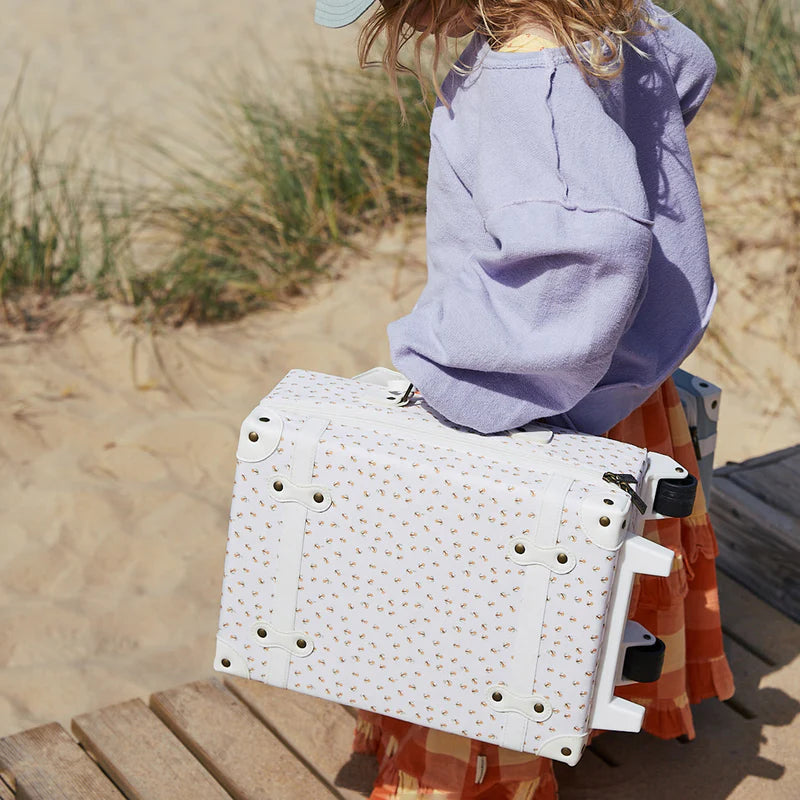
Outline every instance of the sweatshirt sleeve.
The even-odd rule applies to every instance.
[[[496,245],[470,258],[443,291],[422,298],[411,313],[388,326],[393,363],[418,388],[430,406],[452,422],[487,434],[507,430],[537,419],[566,412],[589,393],[607,371],[617,346],[643,290],[651,245],[651,228],[614,210],[585,211],[555,202],[534,201],[517,203],[497,210],[485,222]]]
[[[663,11],[659,11],[658,17],[662,24],[666,24],[666,29],[657,33],[664,48],[667,62],[670,67],[675,88],[678,95],[685,126],[691,122],[707,96],[715,79],[717,66],[712,51],[696,33],[676,19]]]
[[[431,407],[452,422],[486,434],[505,431],[537,419],[565,413],[590,393],[607,372],[618,345],[644,297],[652,242],[652,222],[638,170],[635,148],[620,127],[604,113],[598,99],[570,63],[531,69],[507,69],[516,59],[498,59],[496,69],[488,61],[454,99],[451,111],[438,107],[434,113],[428,187],[428,282],[412,312],[387,326],[392,362],[418,389]]]

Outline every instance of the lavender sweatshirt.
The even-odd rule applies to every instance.
[[[634,41],[646,59],[626,45],[623,75],[593,88],[586,84],[563,47],[528,53],[493,52],[477,33],[460,58],[467,71],[452,70],[442,87],[451,109],[439,103],[433,111],[427,199],[428,281],[411,313],[387,326],[393,364],[418,388],[430,406],[452,422],[489,434],[542,419],[602,434],[642,403],[696,346],[706,327],[716,298],[702,213],[685,130],[709,91],[716,69],[712,53],[696,34],[647,0],[651,14],[667,26]]]

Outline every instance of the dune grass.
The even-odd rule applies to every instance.
[[[119,270],[129,233],[130,211],[125,202],[125,192],[118,189],[110,195],[100,187],[92,170],[85,168],[78,147],[64,147],[64,135],[45,118],[35,131],[20,118],[18,101],[22,86],[21,77],[0,117],[0,306],[6,321],[34,328],[38,321],[30,315],[32,309],[48,298],[91,290],[102,295],[110,276]],[[22,295],[36,297],[37,303],[18,303]],[[62,156],[56,160],[51,156],[57,139]]]
[[[700,2],[693,0],[665,0],[660,4],[700,35],[713,52],[717,63],[717,85],[733,92],[737,98],[735,112],[740,117],[757,115],[766,99],[797,94],[800,90],[800,35],[798,31],[798,20],[788,0],[707,0]]]
[[[0,300],[7,320],[33,324],[19,299],[32,293],[47,298],[83,291],[138,307],[141,317],[179,324],[185,321],[211,322],[232,319],[298,292],[325,271],[325,253],[367,227],[385,225],[405,214],[423,212],[427,161],[429,112],[413,79],[405,78],[400,85],[407,115],[405,124],[383,75],[375,71],[345,74],[314,68],[304,92],[282,83],[280,97],[292,92],[300,103],[292,106],[277,101],[270,86],[245,80],[213,99],[208,115],[225,155],[209,161],[209,168],[186,167],[163,143],[157,147],[167,188],[156,196],[136,198],[128,188],[102,181],[84,166],[79,153],[54,163],[51,146],[60,133],[46,124],[37,136],[25,129],[16,111],[17,92],[0,118]],[[708,42],[718,62],[717,90],[735,96],[735,112],[747,118],[758,114],[768,98],[798,95],[800,54],[796,24],[786,5],[776,0],[712,0],[676,5],[664,4]],[[162,243],[162,257],[137,266],[133,254],[132,234]]]
[[[280,103],[261,89],[239,84],[235,93],[217,99],[212,110],[229,166],[223,171],[176,170],[166,197],[153,203],[148,213],[151,226],[164,232],[177,243],[171,256],[159,272],[139,276],[133,281],[137,297],[148,296],[157,310],[177,322],[190,317],[203,322],[232,318],[298,290],[322,272],[321,255],[334,244],[341,244],[365,226],[390,224],[404,214],[423,211],[428,147],[428,112],[410,79],[400,82],[409,120],[402,126],[397,106],[380,76],[327,73],[312,69],[311,91],[295,93],[303,102],[299,108]]]

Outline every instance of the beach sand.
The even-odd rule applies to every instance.
[[[4,106],[19,79],[23,81],[19,102],[25,122],[36,128],[49,116],[52,127],[63,131],[53,145],[55,152],[80,140],[82,152],[91,153],[94,166],[103,173],[122,174],[128,183],[153,177],[141,163],[138,144],[153,137],[170,140],[177,155],[210,155],[214,140],[204,128],[197,109],[221,84],[231,81],[241,69],[252,75],[269,75],[270,85],[277,86],[290,104],[293,96],[286,87],[303,86],[303,62],[349,65],[354,63],[356,29],[330,30],[313,24],[314,0],[228,0],[224,2],[130,0],[48,0],[44,3],[10,0],[4,6],[3,24],[0,28],[0,95]]]
[[[54,334],[0,327],[0,592],[0,735],[83,712],[211,674],[236,441],[241,420],[289,369],[302,368],[349,376],[379,364],[390,365],[384,326],[411,309],[425,280],[423,222],[415,218],[359,241],[364,251],[338,253],[332,279],[316,285],[308,297],[227,325],[160,330],[132,324],[129,310],[74,297],[58,306],[65,320]],[[177,72],[220,66],[239,53],[238,38],[270,31],[265,17],[283,26],[282,47],[309,27],[313,3],[232,2],[199,20],[188,2],[136,4],[137,15],[119,2],[73,4],[52,2],[47,18],[21,1],[11,13],[20,46],[32,41],[30,76],[85,54],[61,73],[59,113],[114,114],[144,124],[169,121]],[[759,225],[761,211],[747,210],[748,185],[732,191],[721,155],[729,145],[713,137],[736,135],[722,109],[700,113],[690,130],[709,219],[711,250],[722,293],[711,331],[687,366],[724,388],[717,463],[745,458],[800,442],[796,348],[787,332],[789,307],[774,278],[784,255],[759,248],[730,251],[730,226]],[[736,208],[750,220],[740,223],[730,216]],[[3,47],[16,40],[6,26]],[[14,69],[3,69],[6,87]],[[754,291],[763,272],[764,291]]]

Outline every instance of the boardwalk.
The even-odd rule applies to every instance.
[[[56,722],[0,739],[0,800],[121,800],[225,800],[303,800],[316,799],[358,800],[368,795],[375,772],[374,758],[349,755],[353,729],[353,709],[238,678],[211,678],[153,694],[147,703],[137,699],[75,717],[70,734]],[[723,573],[719,576],[726,650],[736,679],[737,695],[726,703],[708,700],[695,709],[698,738],[694,742],[662,741],[645,734],[607,733],[595,740],[576,768],[556,764],[562,800],[669,800],[686,797],[708,800],[788,800],[800,797],[800,640],[800,626]],[[800,450],[794,448],[771,457],[723,469],[714,502],[721,514],[716,520],[725,562],[741,580],[772,601],[797,596],[789,583],[795,580],[800,521],[794,511],[798,481],[795,476]],[[762,567],[751,559],[755,540],[768,556],[763,562],[780,564],[777,594],[767,588]],[[737,557],[736,531],[746,529],[754,579],[748,582],[747,560]],[[769,513],[766,521],[758,509],[778,507],[781,517]],[[774,477],[775,464],[784,465]]]
[[[236,678],[195,682],[151,695],[147,705],[140,698],[74,718],[71,735],[55,722],[0,740],[0,800],[57,798],[65,800],[189,800],[301,800],[331,798],[357,800],[366,796],[374,773],[374,760],[363,757],[348,760],[353,724],[351,712],[342,706]],[[612,797],[616,800],[664,800],[685,797],[779,800],[800,797],[800,756],[795,745],[800,737],[800,658],[800,627],[722,574],[721,585],[727,651],[737,680],[737,696],[728,702],[706,701],[696,711],[698,739],[690,743],[657,740],[647,735],[608,733],[597,739],[576,768],[557,765],[562,800],[579,800]]]

